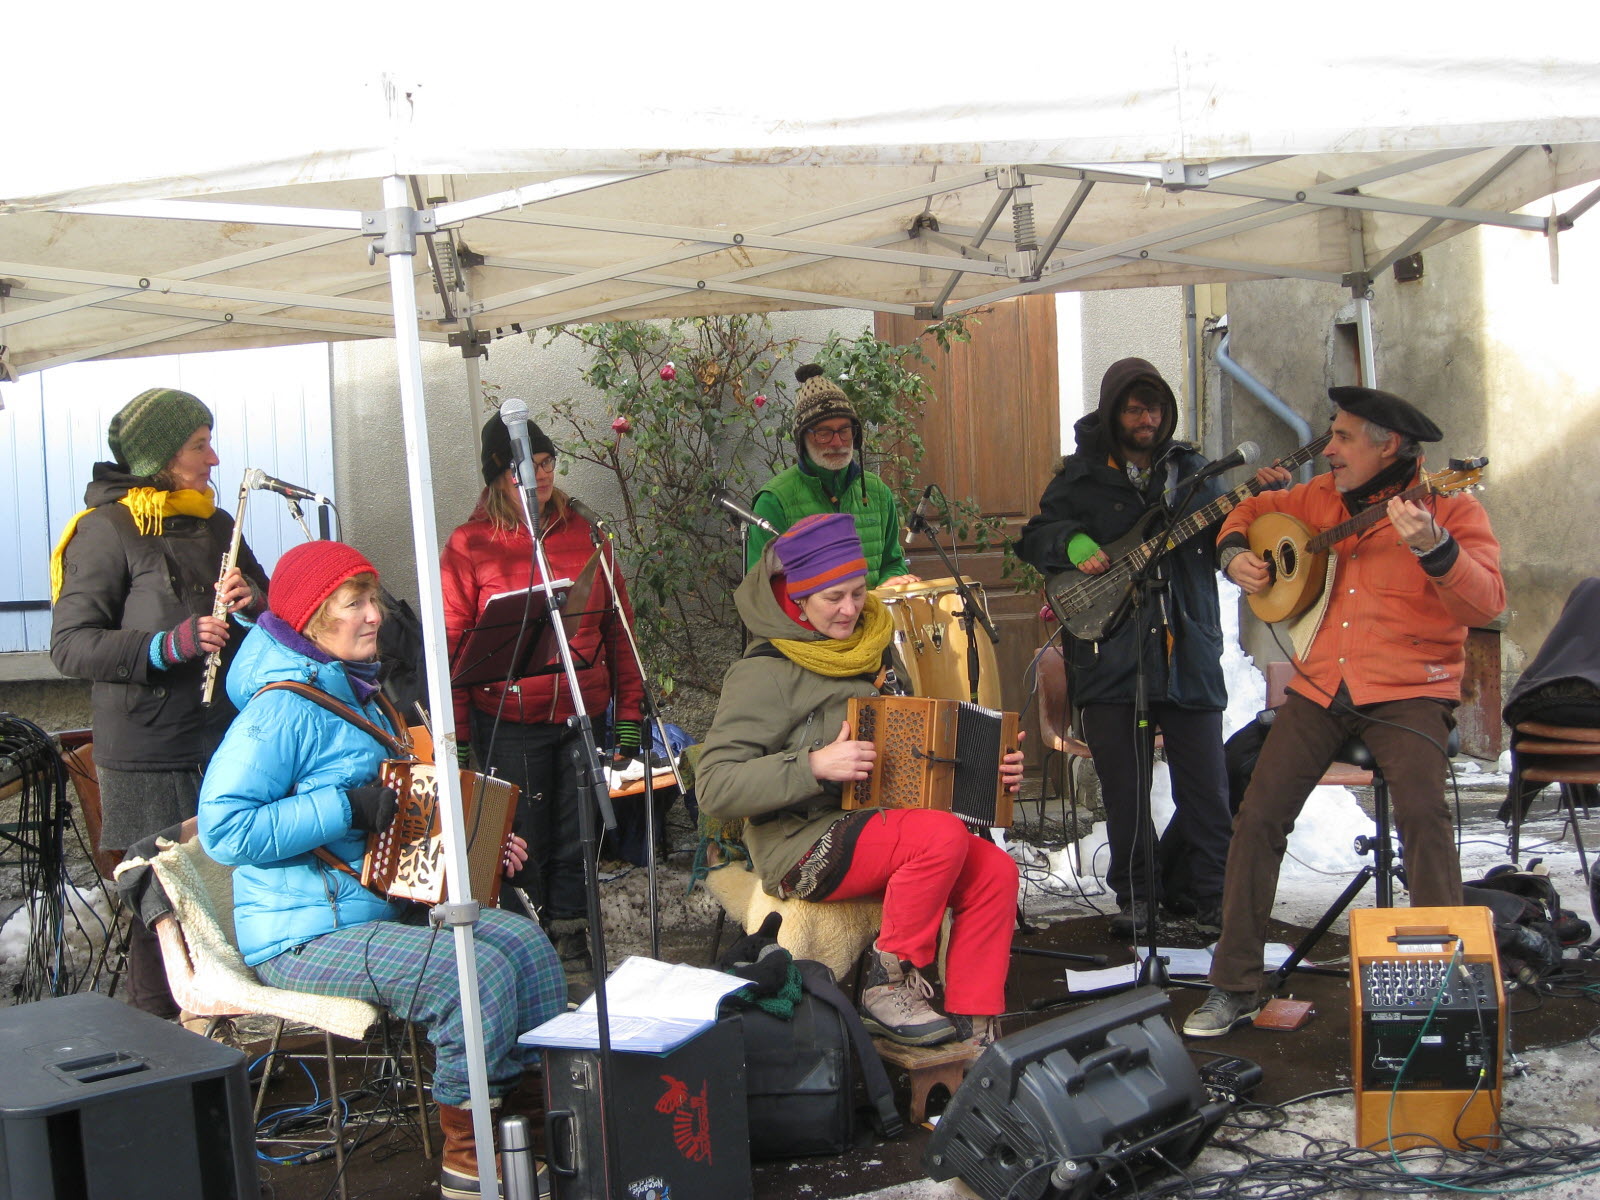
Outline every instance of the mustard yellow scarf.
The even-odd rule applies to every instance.
[[[882,656],[893,634],[893,621],[888,609],[879,599],[869,593],[855,632],[847,639],[798,640],[774,638],[770,641],[783,655],[801,667],[826,677],[843,678],[877,672]]]
[[[188,489],[170,492],[150,487],[131,488],[118,502],[129,509],[138,532],[143,536],[162,535],[165,517],[178,515],[208,518],[215,512],[214,493],[209,487],[203,492]],[[50,575],[52,604],[59,598],[64,579],[64,553],[76,531],[77,524],[94,509],[84,509],[69,520],[51,556]]]

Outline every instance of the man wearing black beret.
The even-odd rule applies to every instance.
[[[1366,387],[1335,387],[1328,394],[1337,407],[1324,455],[1332,470],[1288,491],[1266,491],[1241,503],[1224,522],[1218,540],[1219,566],[1249,595],[1270,585],[1268,565],[1249,549],[1245,531],[1265,512],[1287,513],[1313,530],[1329,529],[1374,506],[1385,505],[1384,518],[1335,544],[1327,604],[1295,666],[1297,673],[1264,745],[1236,819],[1225,875],[1222,929],[1210,972],[1211,992],[1184,1024],[1185,1035],[1219,1037],[1260,1010],[1263,975],[1262,950],[1288,835],[1306,799],[1342,744],[1354,734],[1367,745],[1388,783],[1412,902],[1418,906],[1460,906],[1462,883],[1451,815],[1444,796],[1446,746],[1460,692],[1467,628],[1491,621],[1506,605],[1497,544],[1482,506],[1468,494],[1407,500],[1400,495],[1418,482],[1421,443],[1439,441],[1443,434],[1429,418],[1399,396]],[[1289,473],[1276,467],[1277,482],[1290,483]]]

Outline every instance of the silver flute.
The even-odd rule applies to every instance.
[[[247,501],[256,472],[254,467],[246,470],[241,482],[229,547],[222,561],[214,593],[212,616],[226,622],[228,615],[228,604],[223,598],[222,587],[224,580],[235,569],[240,549]],[[221,649],[207,654],[202,691],[202,705],[208,707],[212,704],[222,653]]]

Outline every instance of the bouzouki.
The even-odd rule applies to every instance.
[[[1298,617],[1317,601],[1325,584],[1329,551],[1334,544],[1377,523],[1387,515],[1387,504],[1375,504],[1349,520],[1317,534],[1297,518],[1278,512],[1266,513],[1254,520],[1246,531],[1250,549],[1267,563],[1270,581],[1268,588],[1246,598],[1255,616],[1270,624]],[[1421,477],[1418,483],[1395,497],[1412,501],[1428,495],[1448,495],[1478,486],[1488,461],[1484,456],[1466,460],[1451,460],[1448,469]]]
[[[1123,620],[1130,606],[1135,576],[1158,554],[1168,551],[1221,520],[1243,500],[1258,493],[1262,486],[1252,477],[1176,523],[1165,535],[1148,536],[1167,514],[1160,504],[1150,507],[1127,534],[1101,549],[1113,563],[1101,574],[1090,574],[1075,570],[1063,571],[1050,576],[1046,583],[1046,596],[1055,614],[1071,637],[1092,642],[1103,639]],[[1328,433],[1279,460],[1279,465],[1290,471],[1314,460],[1331,438]]]

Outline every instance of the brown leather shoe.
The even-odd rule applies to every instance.
[[[542,1072],[536,1069],[525,1071],[517,1088],[505,1097],[497,1114],[497,1120],[513,1116],[521,1116],[527,1118],[530,1124],[530,1146],[535,1156],[541,1159],[546,1158],[545,1120],[546,1112]]]
[[[444,1139],[440,1177],[440,1195],[447,1200],[476,1200],[480,1195],[479,1171],[472,1112],[466,1108],[440,1103],[438,1109],[440,1126]]]
[[[481,1194],[478,1159],[471,1111],[461,1107],[438,1104],[440,1126],[445,1139],[440,1176],[440,1196],[446,1200],[478,1200]],[[514,1096],[521,1097],[523,1104],[518,1108],[509,1096],[493,1114],[496,1130],[502,1117],[516,1115],[527,1117],[531,1122],[530,1141],[535,1147],[538,1161],[533,1193],[542,1199],[550,1195],[551,1183],[547,1167],[543,1159],[543,1113],[542,1084],[531,1089],[529,1084],[539,1079],[534,1073],[529,1082],[524,1084]],[[538,1096],[538,1118],[530,1111],[530,1096]],[[496,1159],[496,1175],[501,1178]]]

